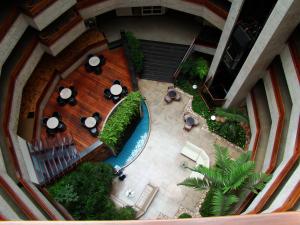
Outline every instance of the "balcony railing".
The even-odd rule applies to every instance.
[[[55,42],[56,41],[69,30],[75,26],[78,22],[82,20],[81,16],[75,11],[74,10],[70,10],[64,14],[56,20],[41,32],[39,36],[41,42],[46,45],[49,46]]]
[[[37,15],[57,0],[24,0],[19,2],[21,2],[21,5],[20,3],[23,12],[27,15],[31,17],[35,17]]]

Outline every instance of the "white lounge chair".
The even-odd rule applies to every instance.
[[[187,141],[181,152],[181,154],[182,154],[187,157],[196,162],[196,166],[201,165],[206,166],[204,167],[209,167],[209,158],[207,154],[204,150],[193,144]],[[204,176],[202,174],[192,171],[191,175],[189,176],[192,178],[196,178],[203,179]]]

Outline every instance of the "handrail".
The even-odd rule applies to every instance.
[[[195,42],[195,41],[197,37],[195,37],[191,43],[188,49],[185,54],[176,70],[173,75],[173,78],[176,79],[181,69],[182,62],[183,63],[184,63],[190,55],[190,54],[194,48]]]

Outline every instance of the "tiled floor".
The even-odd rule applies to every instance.
[[[151,121],[151,133],[147,145],[139,157],[131,164],[124,171],[127,177],[123,182],[116,180],[114,186],[114,195],[121,200],[131,205],[135,203],[148,182],[159,187],[159,191],[157,195],[146,213],[141,219],[174,218],[179,209],[185,208],[197,214],[199,202],[206,194],[181,186],[176,185],[192,173],[187,169],[183,169],[180,165],[185,161],[191,167],[196,164],[179,153],[187,140],[204,149],[209,156],[212,164],[214,161],[214,149],[213,144],[216,143],[230,147],[230,155],[234,158],[238,156],[241,150],[232,148],[227,142],[217,136],[212,134],[207,130],[206,125],[202,119],[200,125],[189,132],[183,131],[183,112],[185,111],[190,99],[189,95],[183,95],[181,102],[174,102],[167,106],[163,99],[166,93],[167,87],[171,84],[152,81],[140,80],[139,85],[141,92],[145,97],[150,111]],[[130,198],[126,197],[126,191],[131,188],[135,193],[134,197]]]

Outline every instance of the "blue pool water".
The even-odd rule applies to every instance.
[[[111,156],[113,157],[108,158],[105,162],[110,164],[114,167],[121,167],[121,168],[129,164],[140,154],[144,147],[148,138],[149,131],[150,126],[149,121],[150,120],[149,115],[148,109],[145,103],[143,102],[142,104],[143,116],[141,120],[137,126],[135,130],[124,146],[123,148],[117,157]]]

